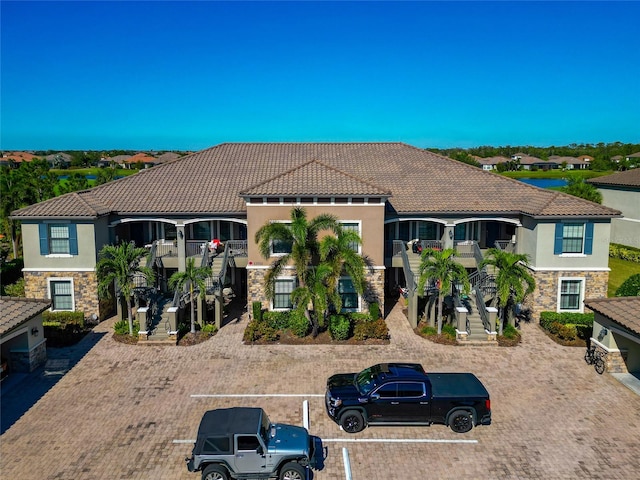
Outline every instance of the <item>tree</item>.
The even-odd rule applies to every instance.
[[[451,292],[452,284],[462,283],[464,293],[468,292],[470,288],[468,276],[465,267],[454,260],[455,249],[433,250],[435,249],[424,249],[421,255],[421,262],[419,268],[419,278],[417,287],[419,292],[424,292],[428,281],[432,282],[435,281],[438,285],[438,300],[437,331],[439,335],[442,331],[442,310],[445,294]]]
[[[99,185],[107,183],[115,179],[116,175],[116,169],[112,167],[107,167],[98,170],[96,174],[95,185]]]
[[[15,221],[10,218],[11,212],[17,209],[27,205],[25,198],[26,193],[24,187],[23,178],[19,169],[2,166],[0,169],[0,210],[2,231],[10,238],[13,252],[13,258],[18,258],[19,230],[19,222]]]
[[[498,307],[501,311],[499,316],[500,320],[499,333],[501,335],[505,321],[509,321],[510,325],[515,325],[515,319],[511,314],[514,306],[518,303],[522,303],[527,295],[533,292],[535,288],[535,280],[528,270],[529,257],[524,254],[518,254],[501,250],[502,249],[492,248],[486,252],[486,256],[478,266],[479,270],[488,265],[495,267],[497,271],[495,282],[496,284]]]
[[[109,298],[111,297],[110,287],[115,281],[117,294],[126,301],[130,335],[133,335],[133,322],[131,300],[135,284],[136,277],[142,275],[148,283],[153,283],[154,277],[152,269],[146,266],[140,266],[140,260],[148,254],[146,248],[137,248],[133,242],[125,242],[116,246],[106,245],[100,250],[96,270],[98,278],[98,290],[99,296]]]
[[[299,288],[306,289],[310,267],[319,261],[319,252],[318,233],[323,230],[331,230],[336,234],[340,227],[337,218],[329,214],[322,214],[308,221],[305,209],[297,207],[291,210],[291,223],[268,222],[256,232],[255,239],[261,255],[266,259],[272,257],[272,245],[286,246],[291,248],[283,248],[284,253],[273,261],[265,276],[265,295],[270,300],[274,298],[276,280],[281,274],[285,266],[293,263]],[[316,316],[311,315],[307,304],[300,306],[312,327],[313,335],[317,337],[319,324]]]
[[[195,267],[195,258],[188,258],[185,271],[173,273],[169,280],[169,287],[172,289],[181,289],[188,288],[191,314],[191,328],[190,332],[193,334],[196,332],[195,327],[195,317],[194,294],[198,289],[198,297],[204,293],[206,289],[205,281],[212,273],[210,267]]]
[[[586,183],[584,177],[570,177],[567,182],[567,185],[560,190],[565,193],[597,203],[601,205],[602,199],[602,194],[598,191],[596,187],[590,184]]]
[[[85,190],[89,188],[89,183],[85,175],[80,174],[76,172],[72,172],[67,178],[66,182],[60,184],[59,189],[60,194],[70,193],[76,191]]]
[[[615,293],[615,297],[632,296],[640,296],[640,274],[634,274],[627,278],[618,288]]]

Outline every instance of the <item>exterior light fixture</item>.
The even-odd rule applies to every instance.
[[[39,332],[38,328],[37,327],[33,327],[31,330],[31,334],[34,336],[38,336]]]
[[[453,230],[449,230],[449,239],[452,240],[454,236]]]

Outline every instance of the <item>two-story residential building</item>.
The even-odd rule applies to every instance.
[[[606,297],[608,277],[608,253],[611,219],[619,217],[619,211],[555,191],[546,191],[403,143],[225,143],[85,191],[71,193],[12,212],[23,225],[26,296],[51,298],[53,310],[81,310],[104,318],[111,309],[98,301],[95,268],[99,250],[105,245],[128,240],[150,248],[158,278],[156,288],[164,291],[169,275],[185,268],[187,258],[193,257],[210,266],[219,286],[228,284],[249,303],[260,300],[266,308],[287,308],[295,280],[292,270],[281,278],[273,302],[264,298],[263,278],[273,258],[287,246],[274,245],[271,260],[261,257],[254,239],[256,230],[269,221],[288,222],[293,206],[305,207],[309,218],[326,211],[338,217],[345,227],[358,231],[363,241],[359,251],[369,259],[368,290],[361,298],[352,293],[348,277],[342,280],[341,293],[352,310],[366,310],[370,302],[377,301],[384,307],[384,293],[415,281],[415,268],[406,262],[407,242],[415,240],[441,248],[454,247],[466,251],[466,266],[472,273],[486,248],[497,246],[530,256],[530,267],[538,285],[531,299],[533,310],[582,311],[584,298]],[[224,257],[210,248],[212,238],[224,244]],[[415,324],[417,312],[413,308],[410,321]]]
[[[588,179],[587,182],[597,188],[602,195],[602,204],[621,211],[624,217],[612,219],[611,234],[611,242],[624,245],[640,248],[640,169],[631,169],[604,176]]]

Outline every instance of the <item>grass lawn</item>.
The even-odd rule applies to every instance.
[[[611,269],[609,277],[608,290],[608,297],[614,297],[615,292],[624,281],[632,275],[636,274],[640,274],[640,264],[638,263],[632,262],[614,258],[609,258],[609,268]]]

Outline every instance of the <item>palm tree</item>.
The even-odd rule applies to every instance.
[[[433,250],[435,249],[424,249],[421,255],[421,262],[419,269],[418,292],[424,292],[427,281],[436,281],[439,286],[438,299],[437,330],[438,335],[442,332],[442,309],[445,293],[450,292],[453,284],[462,283],[464,292],[468,292],[470,288],[468,277],[466,270],[462,265],[454,260],[455,249]]]
[[[147,249],[136,247],[134,242],[125,242],[116,246],[106,245],[100,250],[96,270],[98,278],[98,292],[101,297],[111,298],[110,287],[115,281],[117,290],[126,301],[130,335],[133,335],[133,323],[131,299],[135,285],[134,281],[136,277],[142,275],[149,284],[154,282],[154,274],[151,268],[140,265],[140,260],[148,254]]]
[[[486,254],[486,258],[477,266],[480,269],[488,265],[495,267],[498,271],[495,280],[497,293],[498,307],[501,311],[500,316],[499,334],[502,334],[504,324],[507,319],[511,325],[515,325],[515,319],[511,314],[512,307],[516,304],[523,302],[526,296],[534,291],[536,283],[528,268],[529,259],[528,255],[512,253],[496,248],[490,248]]]
[[[273,261],[265,276],[265,294],[267,298],[273,299],[275,295],[275,285],[285,266],[289,264],[294,265],[299,288],[307,289],[307,278],[309,274],[309,267],[319,260],[319,252],[318,235],[320,231],[325,230],[338,231],[339,225],[337,218],[329,214],[322,214],[308,221],[305,209],[298,207],[291,210],[291,223],[268,222],[255,233],[255,240],[262,256],[266,259],[271,257],[272,244],[285,244],[290,245],[290,252],[284,254]],[[307,304],[299,306],[312,326],[314,337],[318,332],[318,324],[317,317],[312,317]]]
[[[202,295],[206,289],[205,279],[212,275],[210,267],[196,267],[194,258],[188,258],[185,271],[173,273],[169,279],[169,287],[172,289],[181,289],[188,288],[189,292],[191,319],[191,328],[190,332],[193,334],[196,332],[195,327],[195,317],[194,294],[195,290],[198,289],[198,296]]]
[[[291,299],[296,308],[303,312],[311,305],[313,312],[312,319],[313,337],[317,336],[317,331],[326,312],[330,302],[334,303],[340,299],[336,289],[332,291],[328,286],[328,280],[334,271],[328,263],[320,263],[319,265],[309,267],[306,277],[306,283],[302,286],[295,288],[291,294]]]
[[[337,292],[339,279],[345,273],[350,277],[357,293],[361,296],[364,291],[366,283],[365,275],[366,259],[361,256],[357,251],[357,246],[361,245],[362,241],[357,232],[339,227],[335,236],[328,235],[323,238],[320,243],[320,255],[321,261],[325,262],[331,267],[331,275],[326,280],[330,292]],[[335,301],[332,302],[338,311],[342,310],[341,299],[339,295],[335,295]]]

